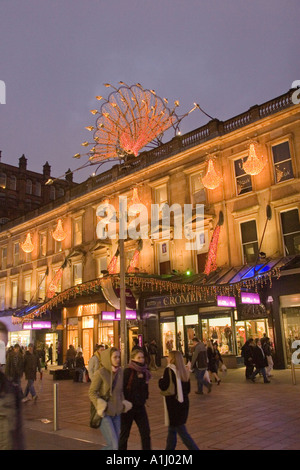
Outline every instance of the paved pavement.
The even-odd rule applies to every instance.
[[[243,368],[228,370],[226,376],[220,375],[223,382],[218,386],[214,384],[211,395],[205,392],[202,396],[195,394],[196,387],[195,378],[191,375],[190,411],[186,427],[201,450],[300,450],[300,370],[296,371],[297,385],[292,384],[291,370],[275,371],[270,384],[264,384],[262,378],[258,378],[255,384],[245,380]],[[35,383],[39,397],[36,402],[30,401],[23,404],[24,429],[26,450],[99,450],[105,445],[100,431],[89,428],[89,402],[88,395],[89,383],[75,383],[71,380],[54,381],[49,371],[44,373],[43,380]],[[147,408],[150,424],[153,450],[163,450],[165,446],[167,429],[164,425],[163,403],[157,383],[164,369],[160,369],[152,373],[150,384],[150,395]],[[128,443],[128,450],[141,450],[138,429],[134,423]],[[53,393],[55,383],[58,383],[58,430],[54,431]],[[178,439],[177,450],[186,450],[182,442]],[[26,383],[24,380],[22,384],[24,389]]]

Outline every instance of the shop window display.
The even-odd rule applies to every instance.
[[[99,326],[99,337],[98,344],[103,344],[108,347],[114,347],[114,336],[113,323],[106,323],[103,325]]]
[[[182,353],[183,354],[184,354],[185,348],[185,343],[183,331],[184,331],[183,322],[183,317],[178,317],[177,320],[177,330],[176,345],[176,349]]]
[[[202,319],[202,338],[205,343],[210,340],[218,343],[219,348],[221,355],[225,355],[234,354],[234,344],[232,330],[232,323],[230,317],[219,317],[221,318]]]
[[[193,340],[194,336],[200,338],[200,330],[198,322],[198,315],[187,315],[189,316],[185,316],[185,323],[186,341],[185,348],[184,353],[185,351],[186,361],[191,360],[194,348]]]
[[[168,356],[169,352],[175,349],[176,347],[176,333],[175,322],[169,322],[165,323],[161,324],[162,347],[163,345],[163,356]]]
[[[267,333],[267,329],[266,320],[262,319],[260,320],[256,320],[242,321],[236,322],[235,328],[236,328],[237,351],[237,355],[241,355],[241,349],[245,343],[249,338],[261,338]]]
[[[290,307],[288,308],[282,308],[282,314],[284,330],[285,340],[286,356],[287,364],[291,365],[291,359],[292,355],[295,350],[292,346],[294,341],[300,340],[300,307]]]
[[[8,342],[7,347],[13,346],[18,343],[21,347],[27,347],[31,340],[30,335],[30,331],[18,331],[14,332],[8,332]]]

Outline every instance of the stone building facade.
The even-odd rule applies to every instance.
[[[175,347],[181,349],[187,358],[190,353],[191,338],[195,335],[217,341],[228,364],[234,368],[240,361],[241,346],[250,337],[268,335],[274,343],[277,367],[287,367],[290,363],[293,342],[300,332],[300,297],[299,266],[300,244],[300,107],[292,103],[290,92],[261,105],[254,106],[244,113],[226,121],[211,120],[207,125],[182,136],[177,136],[167,143],[87,180],[73,188],[65,189],[64,199],[56,200],[2,226],[0,237],[0,321],[6,324],[14,339],[21,338],[22,323],[15,322],[21,318],[28,320],[29,307],[38,308],[45,302],[48,307],[37,320],[49,319],[52,323],[50,330],[35,330],[31,317],[24,342],[35,333],[35,339],[58,343],[62,362],[68,345],[82,346],[86,362],[98,342],[119,346],[119,322],[106,315],[115,313],[101,279],[109,278],[107,270],[118,248],[118,240],[99,240],[96,230],[99,219],[97,209],[102,201],[109,201],[118,211],[119,197],[126,195],[130,205],[136,188],[140,200],[151,215],[151,204],[188,204],[204,206],[204,223],[201,246],[194,250],[186,250],[186,240],[174,238],[174,221],[171,216],[170,236],[160,227],[160,239],[150,236],[144,239],[131,280],[128,296],[135,297],[137,317],[128,320],[128,339],[130,348],[134,337],[139,336],[140,341],[156,339],[159,346],[159,359]],[[242,168],[249,154],[249,146],[254,140],[258,156],[263,158],[264,168],[257,176],[249,176]],[[222,177],[221,184],[215,189],[206,189],[202,180],[207,170],[208,155],[213,157],[216,172]],[[220,227],[217,248],[216,269],[208,275],[204,273],[213,234],[219,223]],[[213,292],[216,284],[229,293],[235,292],[236,304],[219,304]],[[239,285],[239,293],[244,290],[260,295],[259,305],[243,305],[234,288]],[[140,240],[127,239],[125,243],[126,267],[130,264]],[[164,281],[178,281],[183,285],[196,286],[195,292],[182,290],[166,292]],[[22,244],[29,232],[34,246],[32,253],[26,254],[15,246]],[[62,242],[54,241],[53,234],[60,218],[66,237]],[[56,296],[49,302],[49,286],[61,268],[61,275],[55,285]],[[199,295],[200,289],[208,295]],[[191,214],[195,224],[195,211]]]

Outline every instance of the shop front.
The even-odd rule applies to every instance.
[[[102,319],[102,312],[107,311],[109,307],[106,303],[91,303],[89,304],[83,304],[73,307],[65,307],[63,310],[63,317],[65,337],[64,344],[64,359],[69,346],[71,345],[77,350],[82,349],[85,364],[88,364],[89,359],[93,356],[94,350],[96,344],[103,344],[107,347],[111,347],[118,343],[118,325],[108,318],[104,316]]]
[[[159,324],[159,338],[155,338],[160,346],[161,356],[166,357],[172,349],[176,349],[181,351],[187,361],[191,359],[193,348],[193,338],[197,337],[206,344],[210,341],[217,344],[225,363],[229,367],[237,367],[241,360],[241,348],[248,338],[261,338],[265,335],[271,335],[268,320],[268,315],[264,306],[237,306],[233,307],[223,306],[218,306],[216,300],[208,302],[205,305],[191,302],[185,303],[186,296],[177,296],[168,296],[145,299],[143,317],[146,324],[148,318],[155,317]],[[162,309],[164,305],[168,307],[172,305],[173,309]]]
[[[284,342],[284,353],[285,363],[287,367],[291,366],[292,357],[294,352],[299,348],[298,344],[294,342],[300,341],[300,292],[292,295],[286,295],[280,296],[280,304],[281,320]]]
[[[64,361],[68,347],[74,345],[75,350],[82,349],[85,364],[88,364],[89,359],[92,357],[94,350],[96,344],[102,344],[106,347],[120,347],[120,312],[106,303],[92,303],[88,304],[83,304],[73,307],[65,307],[63,310],[64,336]],[[128,338],[129,350],[131,350],[133,343],[133,338],[138,337],[139,329],[137,319],[137,312],[132,310],[127,310],[126,314],[128,330]]]

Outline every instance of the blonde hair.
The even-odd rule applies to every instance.
[[[180,378],[183,382],[188,382],[189,380],[189,372],[186,367],[184,363],[183,357],[181,352],[176,350],[174,350],[169,352],[170,363],[175,365],[176,368]]]

